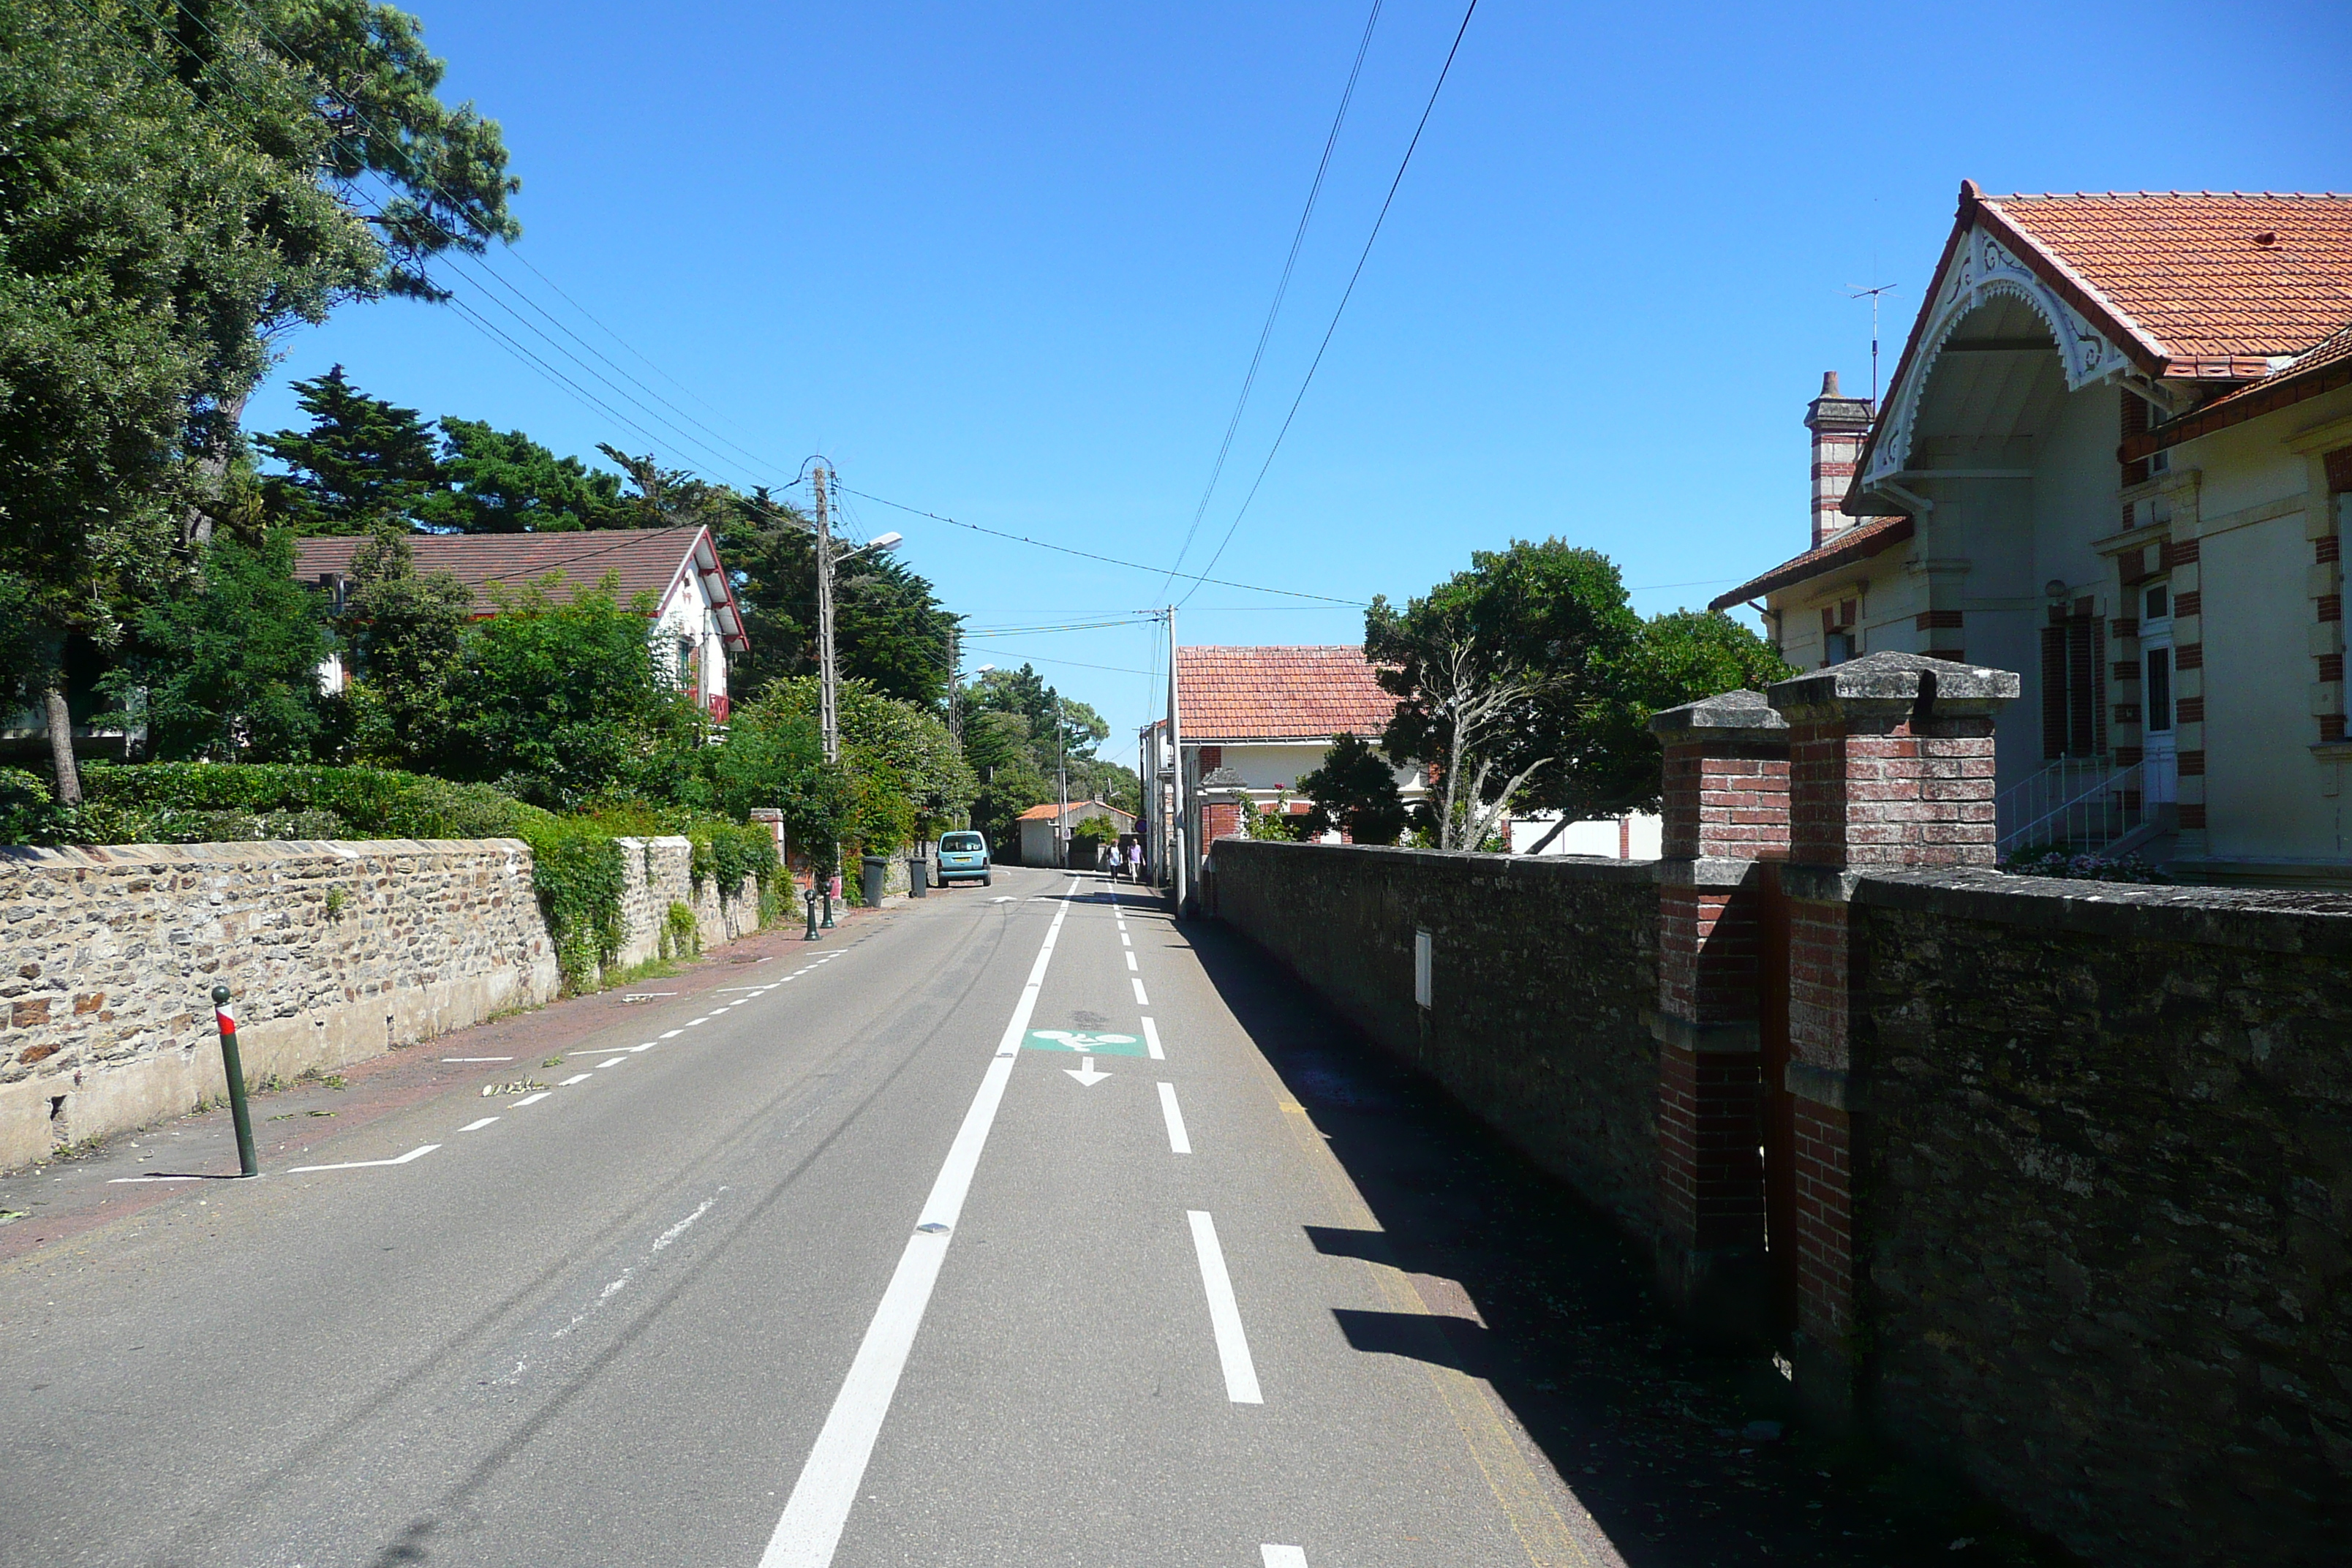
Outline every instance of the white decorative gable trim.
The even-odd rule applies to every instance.
[[[1971,226],[1954,265],[1945,273],[1920,338],[1921,351],[1898,384],[1891,389],[1880,435],[1863,479],[1864,488],[1898,477],[1907,466],[1920,403],[1943,347],[1963,319],[1993,299],[2005,296],[2021,300],[2046,323],[2055,340],[2069,391],[2119,377],[2131,368],[2127,356],[2011,251],[1980,226]]]

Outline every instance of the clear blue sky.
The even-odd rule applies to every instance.
[[[502,122],[522,188],[520,254],[716,413],[597,337],[611,356],[758,458],[643,435],[582,404],[443,308],[376,303],[292,337],[247,423],[266,431],[295,421],[286,382],[342,362],[360,386],[424,410],[484,419],[583,455],[603,439],[735,482],[788,483],[809,453],[827,453],[848,486],[915,507],[1120,558],[1171,563],[1208,478],[1370,5],[563,5],[410,0],[450,68],[447,90]],[[1419,594],[1485,547],[1555,533],[1614,556],[1645,612],[1695,603],[1802,546],[1807,529],[1803,408],[1826,367],[1867,389],[1869,315],[1847,286],[1896,282],[1885,328],[1890,368],[1967,175],[1990,190],[2352,188],[2352,11],[2341,5],[1583,6],[1484,0],[1330,353],[1218,576],[1358,600]],[[1231,522],[1322,332],[1461,17],[1454,0],[1388,0],[1257,389],[1192,558],[1200,563]],[[977,628],[1114,616],[1163,601],[1160,577],[1002,542],[853,500],[849,529],[906,533],[905,554]],[[1158,705],[1151,630],[1134,628],[972,641],[967,665],[1023,659],[1112,720],[1114,758]],[[1185,643],[1356,642],[1361,616],[1213,585],[1194,593],[1179,626]],[[568,309],[511,255],[492,263],[551,310]]]

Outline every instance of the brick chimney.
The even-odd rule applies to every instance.
[[[1839,510],[1854,476],[1859,457],[1874,415],[1868,400],[1841,395],[1838,371],[1825,371],[1821,394],[1809,405],[1804,423],[1812,434],[1812,545],[1817,548],[1863,520],[1845,515]]]

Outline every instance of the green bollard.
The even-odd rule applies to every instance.
[[[231,992],[227,984],[216,984],[212,992],[243,1177],[257,1177],[259,1173],[236,1035],[236,1025],[228,1006]]]
[[[804,940],[813,942],[821,940],[818,924],[817,903],[819,894],[816,887],[813,886],[803,894],[807,922]]]
[[[824,885],[822,928],[827,930],[836,929],[834,916],[834,905],[833,879],[828,879]]]

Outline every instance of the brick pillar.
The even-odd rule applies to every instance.
[[[1759,1152],[1762,1106],[1759,1025],[1761,889],[1755,862],[1784,858],[1789,842],[1787,723],[1758,692],[1736,691],[1662,712],[1651,721],[1664,752],[1662,858],[1659,863],[1659,1001],[1650,1022],[1660,1050],[1657,1166],[1660,1216],[1659,1278],[1668,1305],[1704,1330],[1735,1338],[1760,1338],[1769,1324],[1763,1270],[1765,1175]]]
[[[1854,1118],[1867,1111],[1854,1055],[1857,979],[1849,901],[1859,875],[1916,867],[1991,867],[1995,858],[1993,716],[2021,689],[2016,673],[1885,651],[1773,685],[1769,700],[1790,723],[1790,842],[1782,884],[1790,896],[1789,1060],[1784,1085],[1793,1105],[1798,1392],[1817,1413],[1840,1420],[1852,1415],[1857,1340]]]

